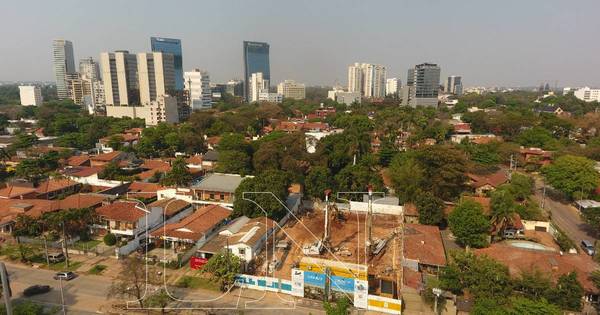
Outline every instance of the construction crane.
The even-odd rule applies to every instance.
[[[330,210],[331,206],[329,201],[329,197],[331,194],[331,189],[327,189],[325,192],[325,198],[324,221],[324,229],[323,234],[321,239],[314,243],[302,246],[303,254],[308,255],[320,255],[326,247],[328,248],[330,247],[331,225]],[[337,217],[337,207],[333,214]]]

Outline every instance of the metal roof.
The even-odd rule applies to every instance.
[[[233,194],[244,178],[240,175],[236,174],[213,173],[203,178],[198,184],[192,187],[194,189],[213,191],[224,192],[229,192]]]

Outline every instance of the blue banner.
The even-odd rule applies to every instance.
[[[354,291],[354,285],[355,281],[354,278],[350,278],[335,276],[331,275],[333,276],[330,276],[331,284],[330,286],[331,290],[344,292],[349,293],[353,293]]]
[[[325,288],[325,282],[326,278],[325,274],[312,272],[310,271],[304,271],[304,281],[305,285],[307,285],[321,288]]]

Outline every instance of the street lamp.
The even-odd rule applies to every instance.
[[[438,300],[441,295],[443,291],[439,288],[432,288],[432,292],[435,296],[434,309],[434,313],[437,314],[438,314],[437,307],[438,309]]]

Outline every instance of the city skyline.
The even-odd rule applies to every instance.
[[[588,1],[586,5],[574,6],[557,1],[547,2],[544,6],[514,1],[504,2],[502,6],[493,8],[499,14],[489,15],[490,5],[471,2],[452,4],[440,2],[414,3],[399,3],[383,1],[367,4],[362,3],[340,6],[344,2],[332,1],[315,6],[307,4],[285,4],[267,1],[269,10],[262,12],[257,7],[244,2],[236,3],[236,10],[225,10],[226,4],[215,3],[203,4],[211,14],[198,19],[191,19],[193,9],[183,10],[181,18],[157,20],[164,11],[158,6],[141,14],[130,13],[139,3],[132,1],[116,12],[110,26],[106,26],[106,17],[111,5],[94,8],[95,15],[88,15],[93,5],[84,3],[51,4],[37,1],[34,5],[12,3],[6,7],[7,18],[2,20],[5,41],[9,43],[0,62],[0,80],[12,81],[29,80],[53,81],[50,45],[53,39],[63,38],[73,42],[76,60],[88,57],[99,58],[100,52],[124,49],[133,53],[150,52],[149,38],[155,36],[181,39],[184,52],[183,71],[199,68],[207,70],[215,82],[226,82],[232,78],[243,79],[241,48],[244,40],[267,42],[271,47],[272,85],[289,78],[310,85],[346,85],[346,66],[358,61],[384,65],[389,76],[405,80],[406,71],[412,65],[426,62],[437,63],[442,69],[442,78],[458,72],[466,78],[465,85],[535,86],[543,82],[565,86],[600,86],[600,76],[590,70],[600,68],[600,60],[594,53],[597,43],[588,40],[600,26],[593,13],[600,3]],[[362,12],[376,5],[388,7],[375,17],[366,17]],[[356,45],[354,37],[369,38],[373,45]],[[27,26],[14,28],[26,15],[30,14]],[[430,25],[415,27],[421,18],[431,19]],[[73,23],[60,23],[66,9]],[[421,12],[424,6],[428,15],[411,16],[410,12]],[[202,5],[190,2],[182,5],[191,8]],[[573,54],[573,47],[587,47]],[[328,18],[332,15],[339,18],[333,22]],[[394,23],[405,26],[390,28]],[[355,23],[360,16],[363,22]]]

